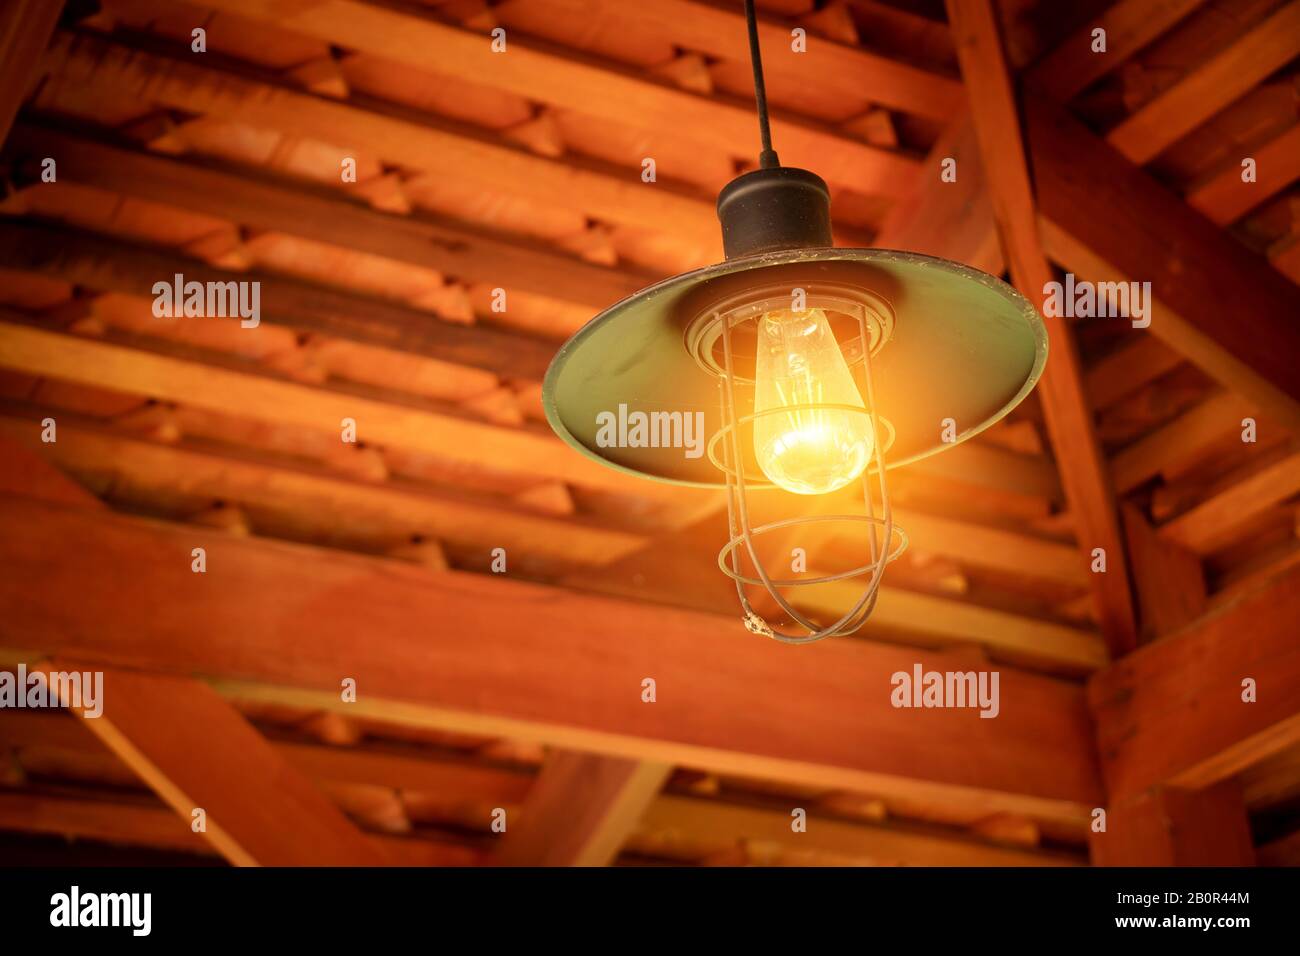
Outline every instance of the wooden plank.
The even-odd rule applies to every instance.
[[[760,841],[799,854],[825,854],[836,860],[869,865],[950,866],[1077,866],[1080,860],[1065,855],[1032,851],[938,833],[934,829],[902,825],[862,825],[820,814],[808,807],[806,831],[793,832],[791,811],[757,806],[729,805],[716,801],[669,794],[655,801],[647,811],[639,828],[640,837],[652,846],[661,841],[695,843],[721,848],[745,841]]]
[[[1300,568],[1295,568],[1268,585],[1216,609],[1178,633],[1145,646],[1092,677],[1088,689],[1108,791],[1113,801],[1122,800],[1160,783],[1194,789],[1204,788],[1300,741],[1300,643],[1296,639],[1296,623],[1300,618]],[[1243,702],[1243,681],[1249,677],[1257,683],[1257,701]]]
[[[5,141],[18,111],[37,79],[43,53],[53,35],[63,9],[63,0],[13,0],[0,9],[0,111],[0,143]]]
[[[1045,245],[1050,256],[1080,278],[1092,281],[1149,281],[1154,299],[1148,333],[1155,335],[1224,384],[1268,412],[1282,427],[1300,428],[1300,377],[1295,376],[1290,357],[1300,353],[1300,327],[1287,318],[1300,313],[1300,291],[1243,247],[1092,134],[1077,121],[1040,97],[1026,98],[1027,127]],[[1222,320],[1222,302],[1233,302],[1236,319],[1228,326]],[[1109,210],[1105,217],[1078,214],[1089,208]]]
[[[971,109],[1002,244],[1014,284],[1042,311],[1043,296],[1054,277],[1038,237],[1035,203],[1021,138],[1018,112],[995,12],[990,2],[947,3],[955,46],[971,100]],[[1112,654],[1121,655],[1136,646],[1136,617],[1129,585],[1123,539],[1114,509],[1108,471],[1084,396],[1081,364],[1067,320],[1059,316],[1043,316],[1051,346],[1047,366],[1038,387],[1069,508],[1077,524],[1079,545],[1087,554],[1100,547],[1106,552],[1107,571],[1091,576],[1102,630]]]
[[[193,821],[192,811],[202,808],[206,821],[205,838],[233,865],[377,865],[386,859],[306,778],[291,769],[263,737],[228,703],[199,681],[186,677],[156,675],[104,668],[100,716],[85,718],[84,725],[159,795],[185,821]],[[79,671],[99,668],[57,657],[48,666],[48,671]]]
[[[637,827],[630,846],[633,850],[685,844],[693,849],[750,840],[779,843],[791,850],[829,854],[859,862],[881,865],[1070,865],[1080,862],[1072,856],[985,843],[946,827],[909,825],[902,820],[878,826],[824,815],[810,806],[813,825],[805,834],[791,831],[789,812],[721,798],[704,800],[673,793],[662,793],[651,802]],[[315,780],[368,784],[411,794],[430,793],[451,803],[507,808],[509,826],[514,828],[515,808],[522,806],[535,779],[528,773],[492,764],[449,758],[413,748],[340,747],[272,740],[272,744],[296,768]],[[96,742],[75,721],[57,713],[16,712],[0,728],[0,743],[15,747],[21,754],[34,750],[100,751]],[[169,833],[178,829],[169,813],[165,821]],[[5,827],[5,815],[0,801],[0,828]],[[575,801],[579,794],[571,791],[568,798]]]
[[[20,792],[0,792],[0,830],[45,834],[107,843],[195,853],[203,855],[216,853],[210,843],[167,808],[112,800],[96,800]],[[480,854],[469,848],[423,840],[369,834],[365,839],[379,853],[396,865],[413,866],[468,866],[480,863]]]
[[[926,552],[950,557],[970,566],[988,568],[1079,587],[1087,587],[1090,583],[1086,560],[1077,549],[1068,545],[1016,532],[923,513],[909,509],[895,509],[895,521],[907,531],[912,545]]]
[[[919,67],[859,46],[844,44],[821,37],[811,39],[805,53],[790,54],[791,29],[795,24],[770,18],[759,10],[759,34],[764,54],[764,68],[769,87],[795,95],[803,89],[816,90],[820,98],[858,100],[866,96],[886,108],[942,121],[951,119],[962,107],[962,91],[955,77]],[[748,66],[749,54],[745,21],[738,4],[731,8],[697,0],[658,0],[654,3],[631,4],[618,0],[549,0],[548,6],[587,17],[609,13],[630,30],[664,38],[678,47]],[[771,3],[759,5],[771,9]]]
[[[539,243],[502,239],[458,222],[425,215],[398,215],[377,211],[360,199],[349,199],[343,192],[212,161],[202,163],[140,152],[111,141],[20,122],[5,148],[6,156],[21,166],[37,157],[56,157],[60,179],[183,208],[257,229],[281,232],[337,245],[435,271],[459,281],[518,290],[601,309],[651,283],[650,277],[602,267],[550,251]]]
[[[999,244],[974,128],[967,113],[947,128],[932,148],[913,181],[912,187],[892,205],[873,244],[877,247],[906,250],[955,260],[999,276],[1004,270],[1001,248]],[[946,181],[943,177],[947,160],[955,161],[955,180]]]
[[[354,418],[367,439],[381,445],[425,451],[449,461],[461,461],[481,467],[487,464],[509,471],[643,496],[665,496],[681,490],[638,480],[584,459],[551,435],[535,430],[497,426],[426,403],[397,404],[339,390],[304,385],[268,374],[249,363],[218,364],[215,355],[198,361],[183,350],[130,346],[50,331],[10,321],[0,321],[0,366],[126,392],[142,393],[152,397],[259,420],[293,424],[321,431],[336,431],[343,417]],[[19,317],[0,309],[0,319],[13,320]]]
[[[868,639],[879,637],[927,646],[938,644],[982,649],[995,659],[1056,674],[1077,676],[1095,671],[1109,660],[1105,643],[1096,632],[894,586],[886,576],[874,611],[861,633]],[[726,540],[724,520],[714,518],[655,539],[651,544],[596,572],[579,572],[563,579],[566,586],[710,611],[728,611],[740,619],[734,584],[717,569],[716,550]],[[853,580],[810,587],[803,594],[787,593],[797,605],[817,617],[835,621],[860,598],[862,583]],[[926,538],[912,537],[913,545],[943,553],[954,548],[942,537]],[[807,539],[802,540],[811,559],[810,571],[828,570],[819,566],[820,548]],[[921,530],[943,533],[943,523]],[[761,613],[784,614],[773,609]]]
[[[522,823],[508,827],[492,863],[505,866],[605,866],[612,863],[629,834],[635,829],[648,805],[655,799],[671,771],[670,765],[561,750],[549,753],[521,812]]]
[[[1207,554],[1231,541],[1233,535],[1251,519],[1300,492],[1300,453],[1292,453],[1217,494],[1159,528],[1160,535],[1169,541],[1200,554]]]
[[[1096,632],[1019,615],[966,602],[935,597],[916,591],[882,585],[876,607],[862,634],[871,637],[875,628],[890,629],[952,644],[970,645],[984,649],[995,658],[1064,675],[1076,676],[1102,669],[1109,659],[1107,643]],[[819,585],[806,596],[796,596],[794,603],[833,621],[852,607],[863,591],[861,582],[850,581]]]
[[[93,517],[29,500],[0,500],[0,594],[5,640],[109,665],[205,676],[236,699],[277,699],[281,703],[525,740],[623,758],[697,766],[766,779],[801,779],[820,786],[966,801],[989,814],[1002,809],[1078,824],[1101,799],[1082,690],[1068,683],[1001,668],[999,717],[984,721],[972,708],[900,709],[891,705],[891,674],[914,669],[970,671],[966,658],[861,641],[830,641],[805,654],[747,634],[734,619],[542,587],[492,576],[429,572],[388,561],[122,517]],[[357,679],[358,702],[341,705],[337,688],[343,675]],[[207,548],[207,573],[190,571],[193,547]],[[642,701],[642,680],[656,679],[657,701]],[[167,607],[185,609],[182,617],[157,613]]]
[[[1217,224],[1222,226],[1231,224],[1287,187],[1300,178],[1300,124],[1296,124],[1283,133],[1248,153],[1256,162],[1256,181],[1243,183],[1241,160],[1236,157],[1219,172],[1193,187],[1186,196],[1188,204],[1200,211]]]
[[[1094,363],[1085,371],[1085,387],[1089,402],[1095,410],[1103,410],[1181,364],[1183,357],[1155,337],[1146,335],[1137,337]]]
[[[1094,864],[1101,866],[1167,867],[1178,866],[1255,866],[1255,855],[1248,818],[1239,787],[1231,780],[1200,791],[1160,787],[1107,809],[1107,829],[1103,832],[1090,831],[1090,847]]]
[[[1051,461],[1044,457],[1019,454],[977,440],[964,442],[938,455],[933,455],[910,464],[907,468],[908,473],[947,479],[964,484],[1050,501],[1062,501],[1061,479]]]
[[[1216,55],[1212,57],[1123,121],[1107,134],[1107,141],[1132,162],[1139,165],[1147,163],[1172,144],[1236,100],[1300,53],[1300,3],[1292,0]]]
[[[1216,393],[1176,418],[1123,449],[1113,457],[1111,469],[1115,489],[1120,494],[1127,493],[1168,468],[1192,456],[1200,455],[1206,446],[1227,435],[1241,430],[1243,417],[1253,414],[1250,405],[1231,392],[1222,391]]]
[[[646,79],[622,66],[517,35],[508,37],[507,53],[499,56],[481,33],[455,26],[414,8],[389,8],[348,0],[330,0],[299,10],[266,0],[211,0],[213,7],[334,44],[343,45],[425,72],[434,64],[440,73],[473,78],[482,85],[624,125],[633,116],[638,124],[654,129],[671,129],[681,137],[744,163],[756,159],[757,128],[753,110],[747,105],[706,97]],[[916,173],[914,159],[834,132],[807,120],[776,114],[772,117],[773,136],[786,164],[815,169],[828,182],[869,194],[886,194]]]
[[[1054,100],[1064,103],[1122,64],[1200,6],[1205,0],[1121,0],[1108,6],[1035,64],[1026,74],[1028,85]],[[1093,29],[1105,29],[1107,50],[1103,53],[1093,52]]]
[[[431,313],[280,275],[254,271],[238,272],[216,268],[167,248],[138,244],[92,232],[27,221],[0,222],[0,259],[10,269],[34,272],[99,291],[125,293],[152,301],[155,282],[170,282],[180,273],[186,282],[258,282],[262,321],[482,369],[505,376],[540,381],[556,347],[550,342],[529,336],[439,320]]]
[[[550,160],[463,126],[396,109],[380,112],[306,93],[294,87],[226,68],[218,69],[87,35],[57,33],[48,58],[53,80],[79,89],[106,86],[122,96],[160,107],[215,117],[350,148],[406,168],[424,171],[469,186],[521,196],[551,207],[574,204],[593,218],[656,231],[698,243],[701,250],[721,248],[714,203],[661,182],[652,188],[626,170],[602,163]]]
[[[1121,511],[1141,613],[1141,636],[1145,642],[1182,628],[1203,614],[1207,607],[1207,592],[1203,569],[1198,555],[1157,535],[1140,509],[1130,502],[1121,503]]]
[[[93,508],[104,508],[103,502],[81,485],[54,467],[37,449],[56,447],[57,443],[45,443],[39,438],[43,429],[42,420],[35,417],[17,424],[8,435],[0,435],[0,457],[4,457],[5,465],[0,471],[0,494],[30,497],[54,503]]]
[[[16,454],[32,455],[48,470],[52,461],[92,486],[110,488],[115,500],[144,505],[182,494],[224,501],[247,510],[256,520],[265,518],[316,529],[331,539],[354,533],[375,543],[385,535],[394,543],[418,535],[486,553],[493,547],[504,547],[515,560],[542,558],[567,564],[602,565],[644,546],[646,537],[572,518],[558,520],[503,503],[442,491],[429,491],[383,482],[360,481],[294,463],[185,443],[163,444],[124,435],[66,414],[58,414],[59,442],[46,445],[36,439],[38,418],[20,417],[8,407],[0,409],[0,437],[7,434]],[[0,480],[7,479],[18,459],[0,473]],[[62,478],[97,503],[81,486]]]

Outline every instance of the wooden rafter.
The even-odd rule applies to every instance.
[[[1092,281],[1148,281],[1154,298],[1150,327],[1143,332],[1157,337],[1271,415],[1278,424],[1293,430],[1300,427],[1300,383],[1289,357],[1300,353],[1300,328],[1287,318],[1300,313],[1300,289],[1286,280],[1056,106],[1038,97],[1026,98],[1027,127],[1044,244],[1051,257],[1080,277]],[[1223,322],[1223,303],[1231,303],[1236,317],[1232,323]],[[1106,208],[1105,218],[1078,214],[1088,207]]]
[[[154,346],[132,339],[129,345],[56,332],[12,321],[0,321],[0,366],[128,392],[145,383],[149,396],[262,420],[287,421],[315,431],[337,431],[343,418],[353,418],[375,444],[409,448],[468,463],[501,463],[496,467],[548,478],[637,495],[670,494],[589,462],[571,452],[553,436],[526,429],[496,426],[456,411],[425,403],[399,404],[336,389],[305,385],[270,374],[248,362],[242,364],[189,350]],[[13,313],[2,313],[5,320],[20,318]]]
[[[1002,251],[999,245],[974,129],[968,115],[964,114],[946,129],[929,153],[911,187],[891,208],[875,241],[878,247],[909,250],[956,260],[996,275],[1003,271]],[[944,163],[955,160],[955,181],[943,179]]]
[[[350,0],[336,0],[301,11],[259,0],[208,0],[216,8],[266,22],[331,43],[341,44],[425,71],[434,63],[438,70],[472,78],[477,82],[524,97],[624,124],[631,114],[650,128],[670,129],[740,161],[753,161],[756,123],[750,108],[686,92],[567,53],[559,55],[538,42],[518,37],[507,39],[507,54],[495,54],[487,37],[413,10],[389,9]],[[826,181],[867,193],[886,193],[915,174],[915,162],[908,157],[821,128],[811,122],[777,116],[773,117],[774,134],[788,163],[817,168]]]
[[[61,180],[87,185],[233,221],[243,226],[310,238],[435,271],[460,281],[520,290],[598,309],[626,296],[652,281],[646,276],[600,267],[518,240],[506,240],[452,221],[426,216],[403,216],[376,210],[336,189],[325,189],[211,161],[201,163],[145,153],[81,132],[74,134],[28,123],[18,125],[4,149],[9,160],[20,164],[24,157],[56,157]]]
[[[765,806],[664,792],[653,800],[630,836],[630,847],[650,849],[667,843],[706,848],[750,838],[835,858],[878,864],[1020,866],[1078,863],[1077,859],[1028,846],[1013,847],[976,840],[950,827],[909,825],[894,821],[865,822],[835,814],[820,801],[802,800],[813,827],[800,834],[790,829],[790,812],[770,800]],[[428,793],[455,805],[506,809],[508,822],[527,817],[525,804],[536,777],[518,768],[419,751],[325,745],[272,739],[271,744],[293,767],[327,789],[335,783],[377,786],[408,794]],[[117,760],[74,720],[60,714],[19,711],[0,726],[0,744],[13,748],[21,761],[30,755],[73,754],[83,766],[92,755],[110,763]],[[0,796],[0,829],[6,827],[100,838],[113,836],[102,828],[113,819],[114,806],[85,801],[69,806],[58,800],[7,802]],[[115,834],[118,839],[130,838],[143,844],[192,849],[204,842],[164,811],[140,819],[138,828],[131,821],[144,810],[127,809]],[[460,866],[473,861],[473,854],[458,847],[406,839],[384,840],[384,851],[397,861]],[[430,860],[410,860],[418,854],[430,854]]]
[[[1300,741],[1300,642],[1296,641],[1296,621],[1300,619],[1300,567],[1220,607],[1180,631],[1142,648],[1093,677],[1088,694],[1097,723],[1098,741],[1110,799],[1123,800],[1157,784],[1198,790],[1228,778],[1241,769]],[[1257,700],[1245,700],[1247,677],[1256,683]]]
[[[0,432],[8,434],[19,448],[32,449],[88,484],[111,490],[115,500],[142,506],[168,497],[169,488],[185,487],[185,496],[225,501],[279,525],[314,530],[328,537],[346,533],[337,527],[339,514],[352,514],[369,533],[355,532],[360,542],[372,544],[386,537],[395,544],[418,534],[484,554],[493,547],[503,547],[524,568],[533,558],[582,565],[603,565],[643,546],[645,536],[598,525],[571,517],[561,520],[489,499],[356,479],[264,455],[239,454],[191,442],[163,443],[129,435],[60,411],[24,415],[12,407],[0,417]],[[57,419],[59,442],[41,444],[36,423],[47,414]]]
[[[435,574],[379,560],[114,516],[95,517],[29,501],[0,501],[7,534],[0,545],[0,600],[16,633],[31,635],[48,651],[112,665],[126,657],[138,667],[219,677],[227,693],[274,696],[316,708],[338,709],[340,679],[357,679],[359,712],[631,758],[710,767],[748,776],[805,778],[830,786],[880,792],[963,796],[984,806],[1078,823],[1098,796],[1087,718],[1077,687],[1002,668],[1000,715],[986,722],[973,710],[899,710],[889,704],[890,676],[919,664],[928,669],[965,670],[963,658],[857,641],[833,642],[814,655],[794,656],[778,645],[754,640],[725,618],[456,573]],[[175,641],[172,627],[156,608],[184,607],[186,641]],[[207,573],[195,574],[190,565],[193,547],[206,547]],[[642,680],[657,680],[657,702],[642,701]],[[35,574],[51,585],[36,595],[21,583]],[[761,710],[736,704],[758,695],[766,702]],[[608,621],[619,621],[617,640],[610,640]],[[76,603],[56,597],[76,591]]]
[[[1240,790],[1233,782],[1227,781],[1205,790],[1193,791],[1159,786],[1109,810],[1105,830],[1093,831],[1090,836],[1093,863],[1102,866],[1251,866],[1256,862],[1247,814]]]
[[[210,688],[193,678],[135,673],[56,658],[47,667],[51,671],[103,670],[103,715],[83,719],[86,727],[157,793],[181,817],[176,826],[195,829],[202,820],[204,837],[234,865],[378,865],[388,860],[311,782],[290,768],[257,731],[228,703]]]
[[[37,77],[42,55],[54,32],[63,9],[62,0],[12,0],[0,12],[0,142],[4,141],[19,109]]]
[[[537,338],[491,329],[439,321],[428,312],[364,297],[287,276],[220,269],[168,249],[132,243],[94,233],[30,221],[0,222],[0,259],[11,269],[36,272],[102,292],[120,292],[151,301],[153,284],[181,274],[186,282],[258,282],[262,321],[381,347],[398,350],[525,380],[540,380],[554,351],[552,344]]]
[[[1069,37],[1025,73],[1028,86],[1059,102],[1065,103],[1107,73],[1115,69],[1205,2],[1201,0],[1119,0],[1108,7]],[[1096,29],[1105,30],[1105,53],[1094,52]]]
[[[796,93],[810,88],[825,96],[854,100],[867,96],[884,107],[941,121],[950,120],[962,107],[962,92],[957,78],[918,67],[871,50],[819,37],[811,42],[807,53],[789,54],[792,24],[759,13],[759,34],[764,53],[764,68],[771,87]],[[738,6],[730,9],[705,0],[658,0],[654,3],[627,4],[618,0],[594,0],[596,9],[613,11],[637,28],[689,50],[698,50],[710,56],[747,65],[749,56],[744,18]],[[551,0],[568,11],[589,17],[593,4],[587,0]]]
[[[205,834],[195,833],[168,808],[113,801],[18,792],[0,792],[0,829],[96,841],[202,854],[216,854]],[[394,865],[409,866],[470,866],[480,863],[480,854],[468,848],[441,843],[371,834],[364,837],[374,852]]]
[[[549,754],[522,810],[522,819],[513,832],[508,828],[493,862],[499,866],[603,866],[611,863],[665,782],[672,768],[665,764],[560,750]]]
[[[1039,309],[1053,275],[1039,239],[1034,199],[1019,128],[1018,111],[992,5],[986,0],[968,3],[949,2],[948,9],[958,56],[970,94],[972,114],[994,211],[1013,282]],[[1084,395],[1081,365],[1068,323],[1062,317],[1044,315],[1050,344],[1048,364],[1038,388],[1070,508],[1079,528],[1079,545],[1086,554],[1103,548],[1107,563],[1105,572],[1092,575],[1102,629],[1113,655],[1123,654],[1136,644],[1136,617],[1128,582],[1124,543],[1113,504],[1109,476]]]
[[[1253,27],[1243,36],[1212,57],[1123,121],[1106,135],[1108,142],[1133,163],[1144,164],[1249,90],[1300,53],[1300,3],[1293,0]]]
[[[106,668],[59,657],[49,661],[31,660],[32,671],[43,674],[96,672],[97,700],[88,708],[84,699],[60,701],[79,718],[82,725],[139,776],[180,816],[174,826],[200,832],[228,860],[237,865],[371,865],[386,862],[385,857],[303,776],[292,770],[251,725],[229,704],[208,687],[187,676],[160,676]],[[24,447],[11,459],[9,439],[5,439],[4,486],[91,516],[106,514],[102,502],[87,492],[66,488],[67,479],[46,461],[34,461]]]
[[[710,200],[660,181],[654,189],[623,169],[592,161],[575,163],[541,157],[477,130],[409,111],[374,110],[305,93],[291,85],[233,67],[217,68],[88,35],[58,32],[47,56],[52,85],[107,87],[135,101],[295,135],[350,148],[388,162],[481,189],[521,196],[549,207],[575,205],[591,217],[682,237],[708,250],[719,244],[715,210]]]

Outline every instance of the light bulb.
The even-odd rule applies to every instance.
[[[784,310],[768,312],[759,318],[755,373],[754,422],[754,444],[758,465],[771,482],[791,492],[806,495],[825,494],[843,487],[860,475],[869,462],[875,440],[869,416],[844,409],[804,409],[796,406],[834,404],[866,409],[823,309],[812,308],[799,312]]]

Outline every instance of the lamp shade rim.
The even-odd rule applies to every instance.
[[[914,442],[885,463],[887,470],[903,466],[964,443],[1000,421],[1028,396],[1045,368],[1049,343],[1043,321],[1030,301],[1001,279],[956,261],[911,252],[873,248],[820,248],[784,250],[730,259],[657,282],[617,302],[591,319],[560,347],[543,380],[542,405],[549,426],[564,442],[586,457],[626,474],[689,487],[724,488],[724,477],[709,464],[683,462],[672,455],[599,447],[593,436],[592,410],[617,408],[624,400],[642,407],[672,407],[676,381],[703,374],[682,343],[680,308],[718,283],[735,285],[745,273],[758,284],[771,275],[806,276],[813,285],[824,272],[860,269],[873,289],[887,285],[901,301],[896,311],[902,345],[892,344],[881,353],[887,361],[891,349],[903,353],[895,377],[901,380],[926,374],[927,347],[935,353],[936,376],[956,410],[973,412],[951,441],[940,439],[936,418],[933,442]],[[708,407],[703,386],[691,379],[697,406]],[[939,306],[958,300],[967,315],[950,314]],[[909,336],[909,321],[923,334]],[[951,376],[950,368],[960,368],[964,375]]]

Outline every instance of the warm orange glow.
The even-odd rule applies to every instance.
[[[870,460],[874,436],[869,417],[846,409],[805,409],[797,406],[825,404],[865,407],[823,310],[810,309],[797,313],[786,309],[767,313],[759,321],[754,413],[784,408],[789,411],[757,417],[754,422],[755,450],[760,468],[773,483],[796,494],[813,495],[835,491],[861,475]]]

